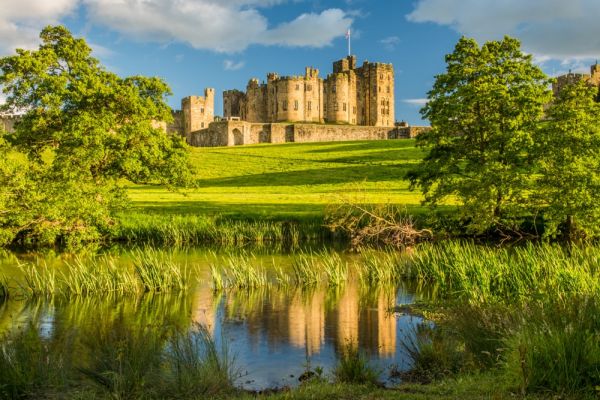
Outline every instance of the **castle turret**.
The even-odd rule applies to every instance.
[[[208,128],[208,124],[214,121],[214,102],[215,90],[212,88],[206,88],[204,92],[204,97],[200,96],[189,96],[184,98],[181,105],[183,117],[183,130],[184,134],[189,141],[192,132]]]

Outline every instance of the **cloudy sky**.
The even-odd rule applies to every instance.
[[[15,48],[36,47],[39,30],[47,24],[65,24],[76,35],[85,37],[92,46],[96,56],[110,69],[122,75],[140,74],[162,76],[175,92],[169,103],[178,109],[181,97],[202,93],[204,87],[215,87],[218,93],[231,88],[243,89],[250,77],[264,78],[271,71],[286,75],[301,74],[305,66],[318,67],[324,76],[331,71],[331,62],[347,54],[345,32],[351,28],[353,51],[359,59],[394,63],[396,73],[396,117],[415,124],[420,123],[419,110],[436,74],[444,70],[444,57],[462,34],[481,41],[500,38],[507,34],[517,37],[547,73],[554,75],[570,70],[587,70],[600,54],[600,0],[0,0],[0,55],[12,54]],[[220,94],[216,102],[217,113],[221,112]]]

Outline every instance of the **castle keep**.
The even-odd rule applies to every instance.
[[[182,100],[182,114],[174,117],[183,118],[183,134],[192,146],[221,146],[260,143],[274,143],[384,139],[413,137],[424,128],[410,127],[406,123],[395,124],[394,71],[391,64],[365,62],[358,68],[355,56],[349,56],[333,63],[333,72],[324,78],[320,78],[318,69],[307,67],[303,76],[280,76],[275,73],[268,73],[264,83],[255,78],[250,79],[244,92],[239,90],[228,90],[223,92],[223,119],[210,122],[214,108],[214,89],[206,89],[204,97],[189,97]],[[167,131],[177,130],[169,125]]]
[[[394,72],[391,64],[365,62],[357,69],[355,55],[333,63],[333,72],[324,79],[319,77],[319,70],[307,66],[304,76],[295,76],[281,77],[274,73],[268,73],[266,82],[261,83],[255,78],[250,80],[244,93],[237,90],[228,90],[223,93],[224,120],[240,120],[255,123],[299,122],[342,124],[387,127],[394,126]]]

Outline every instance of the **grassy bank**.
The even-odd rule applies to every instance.
[[[286,229],[296,230],[295,238],[310,239],[327,235],[322,225],[326,207],[349,198],[355,201],[373,204],[393,203],[405,207],[410,214],[423,213],[420,194],[408,191],[408,182],[402,179],[405,173],[421,159],[423,152],[416,148],[414,140],[388,140],[384,141],[367,141],[245,146],[225,148],[191,148],[192,158],[197,171],[198,187],[192,190],[170,191],[166,188],[147,185],[133,185],[127,188],[134,207],[121,215],[123,227],[114,235],[125,240],[150,240],[163,243],[188,242],[192,243],[272,240],[277,241],[286,236]]]

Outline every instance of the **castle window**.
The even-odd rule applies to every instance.
[[[204,122],[201,123],[201,128],[204,128]]]
[[[338,111],[338,103],[336,103],[338,102],[334,103],[334,111]]]
[[[311,111],[312,106],[312,102],[310,101],[308,101],[307,106],[307,110],[310,111]]]
[[[295,100],[294,103],[294,110],[296,110],[297,111],[299,107],[299,105],[298,100]]]
[[[335,93],[336,91],[336,87],[335,83],[332,87],[332,92]]]
[[[387,86],[387,91],[388,95],[390,92],[390,88],[391,87]]]
[[[282,103],[282,107],[283,111],[287,111],[287,109],[288,105],[287,100],[284,100]]]
[[[343,103],[343,111],[346,111],[346,103]]]
[[[308,84],[306,86],[306,91],[311,91],[312,89],[312,85]]]
[[[204,109],[203,106],[200,110],[201,113],[204,114]]]
[[[357,108],[355,107],[353,107],[353,113],[355,116],[357,112]]]

